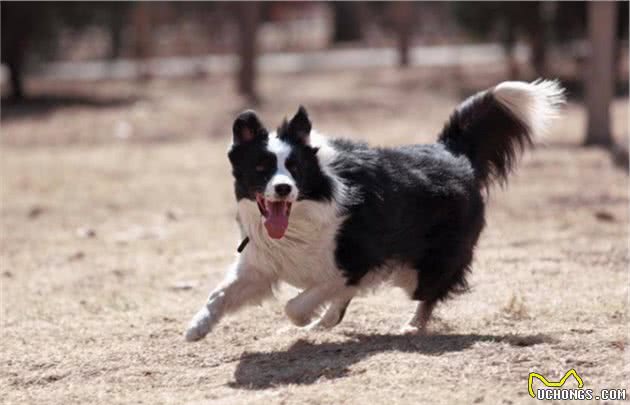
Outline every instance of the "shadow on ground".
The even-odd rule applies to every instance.
[[[73,107],[110,108],[131,105],[140,99],[136,96],[118,97],[98,97],[90,95],[77,95],[41,95],[30,97],[26,99],[18,101],[14,101],[9,99],[2,99],[0,118],[3,121],[8,120],[30,118],[43,115],[48,114],[58,109]]]
[[[305,385],[312,384],[321,378],[334,379],[343,377],[349,373],[350,366],[372,355],[385,352],[417,353],[436,356],[445,353],[463,351],[478,342],[506,343],[513,346],[525,347],[543,343],[551,343],[552,339],[544,335],[529,335],[525,336],[513,335],[437,335],[421,336],[397,335],[377,335],[354,334],[348,336],[353,339],[344,342],[312,343],[305,340],[298,340],[287,351],[243,353],[234,375],[235,380],[228,385],[233,388],[258,389],[270,388],[278,385],[297,384]]]

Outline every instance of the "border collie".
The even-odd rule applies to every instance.
[[[350,302],[361,291],[385,281],[403,289],[412,300],[418,301],[416,312],[403,328],[405,332],[424,332],[435,304],[467,288],[466,277],[472,262],[474,249],[484,225],[484,193],[494,181],[503,185],[524,147],[532,145],[535,136],[542,133],[564,100],[564,92],[556,81],[505,82],[468,98],[454,111],[434,144],[373,149],[364,143],[338,139],[328,139],[313,130],[307,111],[302,106],[291,120],[283,122],[275,132],[269,132],[254,111],[244,111],[233,122],[233,139],[228,155],[232,168],[237,206],[237,218],[243,242],[239,248],[241,252],[222,283],[211,293],[205,304],[193,318],[185,334],[187,341],[196,341],[206,336],[223,316],[271,296],[274,285],[283,281],[302,290],[285,305],[285,313],[293,324],[313,328],[331,328],[341,321]]]

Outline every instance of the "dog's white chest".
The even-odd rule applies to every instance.
[[[302,289],[343,277],[337,268],[334,258],[337,232],[343,218],[338,215],[334,204],[309,201],[302,201],[295,203],[289,220],[289,226],[284,237],[278,240],[270,238],[262,223],[260,212],[253,201],[241,200],[238,205],[239,221],[245,234],[250,240],[241,257],[245,262],[259,271],[266,273],[274,278]]]

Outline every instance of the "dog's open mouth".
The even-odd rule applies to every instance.
[[[256,198],[259,210],[264,218],[264,225],[270,237],[276,239],[281,239],[284,235],[288,227],[289,216],[291,211],[291,207],[292,203],[288,201],[270,201],[264,198],[261,194],[257,194]]]

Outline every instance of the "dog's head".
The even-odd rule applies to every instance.
[[[319,148],[311,144],[311,122],[304,107],[300,106],[294,117],[289,122],[285,120],[275,132],[269,133],[255,112],[250,110],[245,111],[238,115],[233,124],[233,142],[228,154],[235,180],[235,191],[237,200],[247,199],[257,202],[266,230],[271,238],[279,239],[283,237],[289,226],[289,219],[293,205],[305,200],[328,201],[331,197],[331,181],[322,170],[317,156]]]

